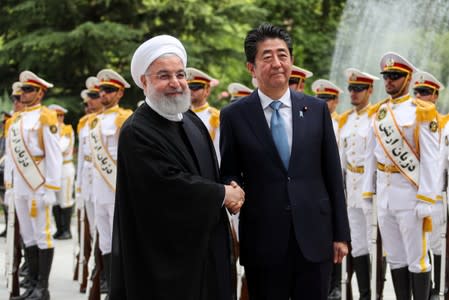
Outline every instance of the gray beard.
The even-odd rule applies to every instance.
[[[191,105],[190,91],[191,90],[187,89],[180,95],[167,97],[166,95],[157,92],[153,90],[150,91],[148,97],[151,102],[157,110],[164,114],[170,115],[174,115],[185,112],[189,109]]]

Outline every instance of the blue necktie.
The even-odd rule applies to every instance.
[[[287,133],[285,128],[284,121],[281,116],[279,110],[282,103],[279,101],[274,101],[270,103],[270,106],[273,110],[270,123],[272,136],[277,149],[285,168],[288,169],[290,154],[288,142]]]

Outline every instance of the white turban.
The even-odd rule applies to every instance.
[[[159,35],[148,40],[139,46],[135,52],[132,58],[131,65],[131,74],[133,79],[137,86],[143,89],[143,87],[140,78],[145,72],[151,63],[161,56],[165,54],[171,53],[177,55],[182,61],[185,67],[187,64],[187,55],[184,47],[180,41],[176,38],[172,36],[166,35]]]

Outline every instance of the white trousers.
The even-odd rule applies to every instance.
[[[442,201],[437,201],[432,207],[432,231],[429,235],[429,239],[430,247],[434,255],[441,255],[442,249],[442,242],[441,236],[443,229],[444,223],[443,219],[444,209]]]
[[[39,249],[46,249],[53,248],[53,240],[51,230],[51,206],[46,205],[43,199],[43,195],[33,194],[35,195],[17,196],[15,198],[15,206],[20,227],[20,232],[24,243],[26,247],[37,245]],[[32,207],[34,201],[35,206],[36,216],[31,218],[30,214]]]
[[[56,192],[56,205],[58,205],[62,208],[66,208],[72,206],[74,202],[73,197],[73,192],[75,172],[75,168],[73,163],[67,163],[63,164],[61,186],[61,190]]]
[[[427,272],[431,270],[428,254],[428,239],[427,235],[423,230],[423,219],[417,217],[414,209],[398,210],[386,208],[378,207],[378,221],[383,243],[387,256],[387,261],[390,265],[390,269],[395,269],[407,267],[410,272],[415,273]]]
[[[112,232],[114,209],[114,203],[110,203],[100,204],[97,201],[95,204],[95,219],[96,225],[99,235],[99,247],[103,255],[109,254],[111,252],[112,242]]]
[[[85,201],[85,211],[89,224],[90,234],[92,238],[93,239],[96,233],[96,229],[95,212],[95,204],[91,201]]]
[[[371,234],[372,229],[370,225],[372,216],[368,215],[365,215],[362,208],[348,207],[347,209],[350,228],[351,241],[351,245],[352,249],[351,254],[353,257],[357,257],[369,254],[369,241]]]

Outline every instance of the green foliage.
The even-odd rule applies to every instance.
[[[226,89],[230,82],[241,82],[251,87],[251,78],[246,68],[243,46],[244,37],[249,30],[263,22],[269,22],[286,27],[291,32],[295,42],[295,63],[311,70],[318,76],[328,73],[336,28],[344,1],[288,0],[284,1],[270,0],[182,0],[178,1],[160,0],[3,0],[0,9],[0,71],[0,90],[10,91],[12,83],[18,79],[18,74],[27,68],[55,85],[50,91],[45,103],[60,103],[69,109],[68,121],[74,124],[83,113],[79,93],[84,87],[85,79],[106,67],[117,70],[132,84],[129,68],[131,57],[138,45],[148,38],[160,34],[171,34],[181,39],[189,55],[188,65],[205,71],[220,80],[220,85],[214,89],[211,99],[212,104],[219,107],[225,105],[228,101],[218,100],[218,94]],[[142,92],[134,86],[125,93],[122,105],[133,108],[143,97]]]

